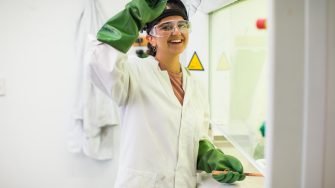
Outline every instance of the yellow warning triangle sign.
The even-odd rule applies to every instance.
[[[202,63],[201,63],[199,58],[196,52],[194,52],[194,53],[187,68],[190,70],[204,71],[204,69]]]
[[[228,58],[224,52],[222,52],[219,63],[217,67],[217,70],[220,71],[225,71],[230,69],[231,67],[231,66],[230,62]]]

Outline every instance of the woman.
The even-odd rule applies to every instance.
[[[92,81],[121,107],[121,147],[118,173],[115,184],[115,188],[150,188],[157,187],[196,188],[196,170],[203,170],[209,173],[215,170],[228,170],[227,174],[218,175],[213,177],[221,182],[231,183],[244,178],[242,165],[236,158],[224,154],[213,146],[208,140],[207,134],[209,123],[207,101],[202,89],[196,80],[187,69],[181,66],[179,57],[186,47],[189,39],[189,31],[190,25],[185,7],[180,0],[134,0],[127,4],[125,9],[109,20],[98,33],[97,38],[100,42],[96,42],[92,56],[91,67],[91,73]],[[148,34],[147,38],[149,42],[149,57],[142,59],[128,59],[126,53],[137,37],[139,30],[145,28]]]

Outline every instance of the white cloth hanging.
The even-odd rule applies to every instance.
[[[86,0],[84,8],[78,21],[75,36],[76,62],[76,74],[77,79],[76,83],[74,115],[70,124],[68,148],[70,152],[77,153],[82,153],[91,158],[99,160],[104,160],[111,159],[113,154],[113,141],[112,136],[113,126],[118,125],[119,123],[119,110],[116,104],[97,88],[92,84],[88,75],[89,57],[88,49],[89,43],[89,35],[95,36],[98,30],[106,20],[104,18],[102,8],[97,0]]]

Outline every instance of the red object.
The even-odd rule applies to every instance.
[[[257,28],[260,29],[266,29],[267,28],[266,19],[264,18],[260,19],[258,19],[256,23]]]

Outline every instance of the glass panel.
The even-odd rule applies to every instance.
[[[265,124],[267,95],[267,80],[268,80],[266,63],[268,46],[267,45],[267,30],[261,27],[257,28],[256,24],[258,21],[259,26],[266,26],[264,21],[266,17],[266,0],[249,0],[238,2],[213,13],[210,16],[210,80],[211,118],[213,126],[219,130],[236,148],[241,150],[261,172],[264,172],[264,139],[262,135],[261,127]]]

